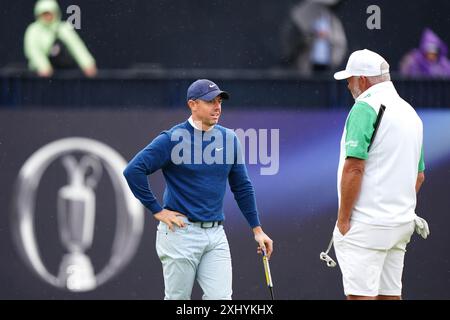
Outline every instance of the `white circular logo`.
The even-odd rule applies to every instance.
[[[25,163],[19,173],[14,194],[13,233],[21,255],[26,263],[41,279],[54,286],[71,291],[79,292],[92,290],[109,280],[125,267],[134,255],[142,235],[144,220],[144,211],[142,205],[132,194],[122,174],[127,162],[114,150],[105,144],[91,139],[74,137],[55,141],[46,145],[34,153]],[[39,216],[35,215],[36,195],[43,174],[51,164],[60,159],[67,173],[68,184],[60,188],[57,195],[57,218],[60,240],[67,253],[61,259],[58,275],[54,275],[49,272],[42,261],[38,244],[36,240],[34,225]],[[86,252],[92,245],[94,232],[96,209],[95,187],[102,177],[103,171],[107,173],[113,186],[117,213],[116,229],[109,262],[96,274],[90,259]],[[79,161],[75,155],[81,155]]]

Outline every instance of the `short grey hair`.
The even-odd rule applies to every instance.
[[[369,82],[371,85],[375,85],[375,84],[387,81],[390,81],[391,79],[389,71],[389,65],[387,62],[383,62],[380,67],[380,69],[382,73],[381,75],[373,76],[368,76],[367,78]]]
[[[371,85],[375,85],[376,84],[387,81],[391,81],[390,73],[386,73],[381,75],[376,76],[372,76],[366,77]]]

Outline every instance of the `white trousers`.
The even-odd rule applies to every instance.
[[[351,229],[344,235],[341,234],[336,226],[333,233],[334,245],[336,256],[342,272],[344,289],[345,295],[373,296],[382,295],[388,295],[397,296],[401,295],[402,287],[402,277],[406,247],[414,231],[414,221],[395,227],[386,227],[366,224],[356,221],[351,221]]]

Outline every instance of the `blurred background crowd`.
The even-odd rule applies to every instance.
[[[423,107],[444,107],[450,103],[447,80],[450,76],[450,68],[447,45],[450,41],[448,14],[450,3],[444,0],[429,1],[419,0],[413,2],[380,0],[375,3],[367,0],[295,0],[267,1],[249,0],[244,2],[219,0],[210,1],[194,0],[186,2],[129,0],[125,2],[78,0],[76,4],[69,0],[41,0],[18,2],[0,9],[1,20],[0,75],[3,85],[0,91],[0,106],[62,106],[184,106],[183,99],[178,96],[179,88],[198,78],[210,78],[223,83],[235,92],[238,99],[231,101],[229,105],[263,106],[346,107],[351,103],[331,78],[333,72],[344,67],[350,52],[366,47],[382,54],[390,64],[392,77],[398,82],[400,92],[414,104]],[[130,82],[134,79],[143,84],[151,84],[154,90],[144,93]],[[66,79],[48,84],[32,78]],[[244,93],[242,88],[250,80],[254,82]],[[419,90],[411,80],[421,81]],[[87,84],[83,79],[99,79]],[[74,87],[70,79],[78,81]]]
[[[20,71],[26,69],[39,76],[48,77],[61,70],[80,69],[86,77],[95,77],[101,69],[133,69],[138,70],[179,68],[254,69],[274,69],[295,70],[299,75],[308,76],[336,70],[344,64],[350,52],[366,47],[381,52],[390,63],[392,70],[406,77],[450,77],[450,67],[447,44],[450,40],[447,2],[440,0],[432,2],[421,0],[412,3],[377,1],[379,28],[369,29],[366,22],[373,14],[366,9],[373,3],[366,1],[344,0],[315,0],[264,2],[253,0],[243,2],[218,0],[205,2],[197,0],[184,2],[130,0],[125,2],[79,0],[77,4],[79,11],[70,10],[73,1],[40,0],[22,2],[1,8],[2,24],[2,45],[0,49],[0,65],[2,69]]]

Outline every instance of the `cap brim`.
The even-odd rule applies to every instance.
[[[221,96],[222,99],[228,100],[230,96],[226,91],[216,90],[214,90],[198,98],[199,99],[206,101],[210,101],[217,97],[217,96]]]
[[[337,80],[342,80],[352,77],[352,76],[347,70],[343,70],[338,72],[337,71],[334,75],[334,78]]]

